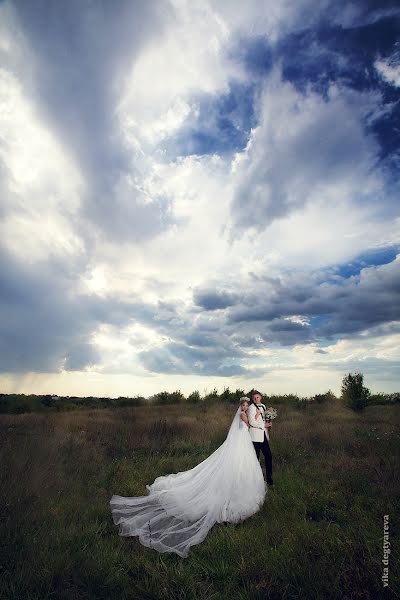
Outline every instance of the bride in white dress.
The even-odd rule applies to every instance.
[[[258,511],[264,502],[267,489],[261,467],[248,431],[248,423],[246,414],[249,398],[243,397],[233,419],[227,437],[221,446],[206,459],[190,470],[157,477],[151,485],[146,485],[149,495],[136,497],[112,496],[110,503],[113,521],[119,528],[119,536],[137,536],[143,545],[161,552],[173,552],[182,557],[187,557],[190,546],[201,543],[216,522],[240,522]]]

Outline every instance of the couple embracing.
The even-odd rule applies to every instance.
[[[110,504],[113,521],[119,528],[119,536],[138,536],[140,543],[159,552],[173,552],[184,558],[188,555],[190,546],[201,543],[215,523],[227,522],[240,523],[261,509],[269,486],[273,484],[272,477],[272,459],[269,444],[269,430],[271,426],[265,407],[261,402],[262,396],[258,391],[252,391],[251,398],[241,397],[225,440],[210,456],[189,470],[160,476],[150,485],[146,485],[148,495],[132,497],[113,495]],[[265,481],[259,459],[260,451],[265,455],[266,477]],[[202,418],[209,419],[207,412]]]
[[[247,397],[241,398],[242,413],[241,418],[248,425],[250,436],[258,459],[261,451],[263,453],[266,469],[266,479],[268,485],[273,485],[272,472],[272,457],[269,442],[269,430],[272,426],[271,422],[266,419],[266,408],[262,401],[262,396],[259,391],[253,390],[251,394],[252,400],[250,406]]]

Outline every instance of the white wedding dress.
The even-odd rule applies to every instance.
[[[152,485],[146,485],[149,495],[136,497],[111,496],[110,504],[114,523],[119,526],[119,536],[137,536],[143,545],[161,552],[173,552],[182,557],[186,557],[191,546],[202,542],[213,525],[217,522],[240,522],[259,510],[263,504],[267,490],[267,486],[248,431],[248,426],[240,418],[241,409],[239,405],[232,422],[227,437],[221,446],[206,459],[190,470],[157,477]]]

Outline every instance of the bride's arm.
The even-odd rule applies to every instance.
[[[243,420],[247,425],[248,423],[248,418],[247,416],[243,411],[240,416],[241,420]]]
[[[264,429],[264,424],[262,420],[263,419],[257,419],[256,416],[256,408],[254,405],[250,405],[249,409],[248,410],[248,415],[249,425],[257,428]]]

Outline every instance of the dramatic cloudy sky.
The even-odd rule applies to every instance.
[[[399,205],[400,133],[400,11],[392,1],[296,0],[113,0],[5,0],[0,5],[0,391],[92,395],[148,395],[162,390],[203,391],[257,387],[268,393],[338,391],[345,373],[361,370],[371,391],[399,391],[400,293],[400,209]]]

